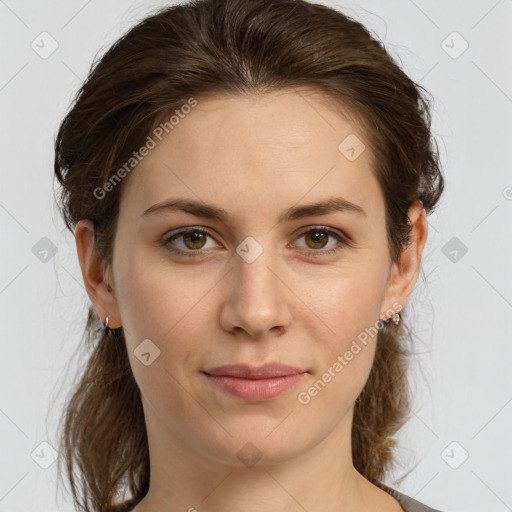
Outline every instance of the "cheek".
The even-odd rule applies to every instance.
[[[154,339],[155,343],[172,338],[187,322],[187,318],[189,314],[196,316],[201,307],[201,299],[205,297],[211,287],[210,279],[206,277],[202,279],[188,279],[178,266],[174,267],[163,259],[145,256],[142,250],[139,254],[134,254],[129,258],[119,262],[117,270],[120,292],[118,299],[123,322],[126,327],[128,339],[133,342],[147,338]]]
[[[328,334],[318,339],[316,346],[321,358],[316,368],[314,389],[306,390],[305,402],[310,398],[313,403],[316,392],[323,397],[318,401],[328,404],[338,410],[342,410],[355,400],[364,386],[372,366],[379,324],[380,313],[386,280],[386,269],[375,260],[372,262],[361,258],[356,265],[350,266],[322,281],[316,289],[319,293],[309,295],[308,299],[312,309],[329,329],[321,329]]]
[[[201,301],[212,285],[208,279],[191,281],[161,265],[146,262],[141,258],[131,257],[116,268],[120,292],[119,301],[128,353],[133,374],[146,403],[151,405],[154,410],[160,411],[173,410],[176,415],[185,417],[187,409],[191,407],[189,394],[183,392],[183,386],[191,376],[187,373],[194,367],[194,360],[197,356],[204,324],[208,322],[207,312],[204,310],[206,301]]]
[[[343,291],[337,290],[336,299],[329,305],[330,311],[325,316],[330,323],[329,327],[335,332],[322,339],[318,339],[316,345],[317,357],[311,378],[299,391],[297,401],[305,406],[305,411],[309,417],[321,417],[326,420],[325,429],[334,428],[351,407],[363,389],[372,367],[375,352],[377,331],[375,316],[364,297],[355,298],[344,288]],[[325,411],[332,411],[328,420]]]
[[[385,293],[387,272],[383,265],[361,259],[353,265],[349,265],[322,279],[315,288],[315,293],[309,292],[308,299],[312,305],[311,309],[316,312],[328,327],[338,349],[343,349],[343,345],[367,330],[377,326],[380,316],[383,298]]]

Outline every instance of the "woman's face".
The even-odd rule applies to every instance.
[[[123,325],[132,369],[141,391],[149,435],[171,435],[177,452],[241,466],[244,453],[255,449],[262,462],[285,460],[303,452],[330,436],[342,440],[350,430],[353,404],[367,380],[374,354],[378,320],[393,315],[392,307],[405,304],[413,282],[401,285],[394,277],[386,240],[384,198],[370,167],[370,148],[364,149],[365,134],[306,90],[237,97],[219,97],[201,100],[166,133],[156,143],[129,176],[121,201],[111,278],[117,309],[106,313]],[[278,363],[298,368],[304,373],[292,387],[272,397],[236,396],[225,391],[204,373],[225,364],[261,365],[265,363]],[[312,204],[345,200],[357,206],[342,208],[313,208]],[[154,206],[178,200],[196,205],[182,209]],[[221,219],[211,214],[222,209]]]

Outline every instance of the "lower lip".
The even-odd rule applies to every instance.
[[[222,390],[228,394],[250,401],[261,401],[270,400],[293,388],[296,385],[307,375],[307,372],[303,373],[286,376],[261,379],[250,379],[226,376],[214,376],[205,374],[210,380]]]

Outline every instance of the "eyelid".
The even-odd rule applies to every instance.
[[[315,230],[322,231],[333,234],[337,235],[347,243],[351,242],[350,238],[344,231],[324,225],[310,225],[300,231],[296,236],[298,237]]]

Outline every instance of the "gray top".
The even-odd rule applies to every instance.
[[[381,484],[384,488],[384,490],[394,497],[400,504],[405,511],[406,512],[442,512],[438,510],[431,508],[426,505],[387,486],[383,484]]]

